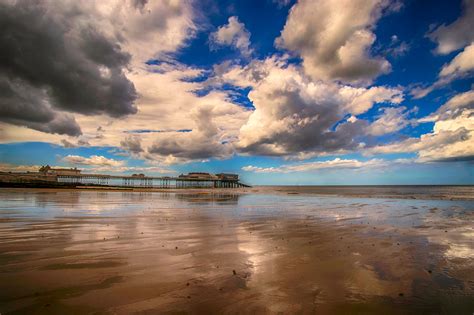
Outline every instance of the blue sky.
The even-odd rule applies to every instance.
[[[0,92],[0,165],[2,170],[26,171],[45,164],[80,168],[92,172],[116,173],[177,174],[191,171],[238,172],[246,182],[253,184],[311,185],[316,184],[474,184],[474,90],[474,35],[470,32],[474,15],[474,1],[331,1],[327,0],[301,1],[209,1],[194,2],[141,1],[96,3],[79,3],[66,1],[59,6],[52,1],[7,3],[0,6],[0,13],[8,35],[1,41],[7,56],[1,61]],[[72,9],[85,14],[69,16]]]

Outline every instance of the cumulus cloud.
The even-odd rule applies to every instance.
[[[239,50],[243,55],[248,57],[252,54],[252,50],[250,47],[250,32],[246,29],[244,24],[240,22],[236,16],[233,16],[228,18],[228,23],[224,25],[219,27],[217,31],[213,33],[211,33],[210,38],[211,45],[218,46],[232,46]]]
[[[61,139],[61,144],[62,144],[64,148],[76,148],[77,146],[77,145],[65,139]]]
[[[72,137],[73,141],[71,141],[67,139],[62,139],[60,140],[60,144],[65,148],[70,148],[85,147],[90,146],[90,144],[87,140],[83,139],[79,139],[76,141],[74,140],[77,140],[73,138]]]
[[[409,114],[417,110],[407,110],[407,108],[403,106],[399,107],[389,107],[379,109],[382,113],[368,128],[368,133],[375,136],[378,136],[391,133],[398,131],[402,129],[410,124],[410,120],[408,118]]]
[[[120,166],[104,165],[94,165],[92,166],[88,166],[82,169],[84,173],[93,173],[97,174],[110,173],[122,174],[129,173],[143,173],[148,176],[153,176],[154,174],[163,175],[161,174],[171,175],[176,172],[166,167],[160,166],[130,166],[124,165]]]
[[[72,113],[86,115],[103,115],[115,118],[137,113],[136,100],[138,96],[133,82],[129,79],[131,67],[142,67],[144,61],[157,56],[164,56],[174,52],[185,44],[185,40],[193,35],[196,29],[192,4],[173,1],[68,1],[10,1],[2,0],[0,4],[0,17],[2,28],[0,43],[2,49],[0,85],[0,121],[45,132],[76,136],[81,135],[81,129]]]
[[[116,160],[107,158],[103,156],[93,155],[89,157],[80,156],[76,155],[68,155],[64,157],[63,156],[62,161],[73,165],[98,166],[120,167],[125,165],[125,161]]]
[[[438,75],[438,79],[435,83],[430,86],[426,88],[417,88],[412,91],[412,93],[416,98],[420,98],[425,96],[434,90],[438,88],[442,87],[455,80],[463,78],[472,75],[474,68],[474,41],[462,51],[455,56],[452,60],[444,65],[443,66]]]
[[[87,167],[80,169],[86,173],[98,173],[102,172],[123,174],[124,173],[144,173],[148,175],[157,174],[172,174],[176,172],[165,167],[157,166],[134,166],[118,165],[115,163],[83,164],[77,163],[77,165],[82,165]],[[0,163],[0,172],[37,172],[41,166],[37,165],[19,165],[7,163]],[[65,166],[52,166],[55,168],[61,168]]]
[[[268,155],[302,159],[318,156],[365,150],[372,153],[417,152],[425,160],[460,158],[468,158],[472,139],[472,95],[466,92],[451,99],[436,112],[420,121],[435,121],[434,131],[418,138],[411,138],[384,146],[376,143],[380,135],[397,132],[411,123],[410,112],[404,106],[384,107],[373,123],[363,117],[376,103],[401,104],[405,98],[402,87],[367,86],[376,76],[390,71],[390,63],[372,50],[375,24],[385,12],[394,8],[387,0],[356,1],[301,1],[293,6],[277,43],[279,47],[287,49],[288,54],[271,56],[262,60],[246,58],[248,65],[236,65],[230,60],[214,66],[211,77],[202,81],[211,71],[182,64],[173,59],[173,55],[197,30],[192,2],[131,0],[127,1],[14,1],[0,0],[0,22],[3,26],[0,41],[5,58],[0,61],[0,141],[48,141],[68,147],[90,145],[122,148],[137,157],[169,164],[214,158],[227,158],[235,154]],[[225,45],[240,50],[244,57],[252,57],[250,33],[234,15],[209,38],[217,46]],[[466,40],[459,48],[470,44],[440,70],[439,81],[445,82],[468,75],[472,69],[472,44]],[[64,158],[65,162],[97,170],[139,171],[127,166],[121,161],[98,156],[84,157],[71,155]],[[244,97],[249,88],[248,103],[255,107],[251,110],[238,105],[235,96]],[[303,58],[301,66],[290,59],[294,52]],[[144,130],[165,131],[185,130],[189,132],[140,132]],[[149,58],[159,58],[158,62],[143,64]],[[395,50],[401,42],[396,39],[391,47]],[[402,47],[393,54],[405,52],[407,47]],[[227,84],[234,85],[234,90],[226,89]]]
[[[155,0],[151,1],[135,0],[131,1],[131,5],[125,1],[119,0],[104,2],[103,7],[98,10],[114,23],[114,30],[121,29],[126,40],[124,45],[131,54],[133,59],[139,62],[143,62],[155,57],[156,58],[175,53],[178,49],[186,45],[188,39],[192,38],[198,30],[198,28],[195,22],[196,16],[192,1]]]
[[[415,98],[420,98],[424,97],[430,93],[434,90],[442,87],[446,85],[455,80],[463,78],[472,75],[474,68],[474,43],[472,43],[466,47],[449,62],[445,64],[439,72],[437,81],[430,86],[424,88],[422,87],[417,87],[412,90],[411,93]]]
[[[181,47],[197,28],[194,24],[193,8],[190,2],[162,1],[131,1],[83,2],[67,1],[56,4],[46,0],[38,2],[17,2],[27,10],[39,12],[38,16],[67,28],[63,35],[58,27],[54,40],[63,42],[66,48],[77,48],[71,54],[93,68],[78,69],[77,74],[69,74],[81,76],[82,70],[96,72],[106,80],[111,76],[108,66],[116,64],[128,82],[132,82],[137,96],[132,105],[139,110],[135,114],[122,116],[116,120],[113,108],[100,108],[100,102],[93,102],[87,110],[80,106],[76,107],[60,108],[47,87],[37,87],[40,98],[34,95],[29,99],[39,99],[43,107],[2,107],[4,122],[0,118],[0,141],[47,141],[69,146],[77,145],[112,146],[121,147],[141,157],[169,161],[209,158],[215,154],[219,157],[230,156],[233,152],[232,142],[236,141],[238,130],[248,117],[249,111],[233,103],[228,93],[220,91],[198,96],[195,91],[205,88],[205,84],[191,80],[203,74],[204,70],[181,64],[173,60],[172,54]],[[56,122],[56,130],[70,137],[66,138],[34,131],[30,128],[44,131],[50,121],[61,122],[70,117],[64,124],[72,131],[63,132]],[[101,82],[89,83],[99,89],[97,93],[79,85],[77,93],[96,97],[108,89]],[[191,130],[186,133],[147,133],[138,135],[133,131],[144,130]],[[147,65],[142,62],[153,57],[160,57],[160,64]],[[213,124],[206,126],[206,111]],[[176,153],[172,152],[173,141],[177,141]],[[110,46],[94,40],[99,37]],[[40,35],[48,30],[38,27]],[[73,137],[81,134],[80,143]],[[211,125],[215,127],[213,133],[209,132]],[[152,155],[147,151],[154,146]],[[28,115],[40,115],[31,119]],[[28,122],[18,121],[26,117]],[[58,63],[63,64],[62,59],[58,59]]]
[[[199,95],[195,92],[208,87],[205,82],[192,80],[201,75],[203,70],[178,64],[149,65],[146,69],[129,74],[141,95],[136,103],[140,110],[137,114],[118,119],[111,119],[103,115],[94,117],[78,114],[77,119],[83,130],[82,138],[87,140],[92,146],[111,146],[127,148],[130,144],[128,136],[139,138],[142,152],[135,153],[136,157],[155,160],[180,161],[188,161],[194,158],[202,160],[205,155],[207,159],[212,152],[218,152],[218,157],[228,156],[234,151],[229,149],[235,141],[239,130],[250,114],[249,110],[234,103],[228,93],[224,91],[212,91],[204,95]],[[211,124],[207,125],[208,116],[217,133],[212,135],[205,130],[210,128]],[[171,152],[174,141],[178,143],[175,153]],[[99,124],[103,127],[101,131],[96,131]],[[148,150],[155,145],[151,155]],[[204,155],[204,151],[211,152]]]
[[[320,161],[303,163],[288,165],[283,165],[276,167],[268,167],[266,168],[249,165],[250,166],[245,166],[241,169],[248,172],[263,173],[282,173],[305,172],[309,172],[317,170],[328,169],[355,169],[369,167],[380,167],[388,164],[386,161],[378,159],[373,159],[365,161],[361,161],[353,159],[348,159],[334,158],[336,159],[325,161]]]
[[[463,51],[458,54],[453,60],[443,66],[439,74],[440,78],[444,80],[451,81],[455,78],[458,78],[463,76],[474,70],[474,42],[469,45],[469,46],[465,47]]]
[[[222,122],[233,120],[239,127],[248,116],[247,112],[240,107],[229,103],[222,103],[218,102],[214,104],[204,104],[191,110],[190,116],[195,126],[191,132],[172,135],[168,134],[160,134],[148,150],[150,154],[164,158],[164,162],[169,164],[192,160],[203,160],[211,158],[223,158],[230,157],[234,152],[233,144],[235,135],[232,125],[223,125]]]
[[[450,62],[444,64],[438,75],[438,79],[432,85],[423,87],[415,87],[411,92],[415,99],[424,97],[436,89],[442,88],[451,82],[471,75],[474,69],[474,36],[471,30],[474,26],[474,1],[470,0],[463,1],[463,15],[450,25],[442,25],[437,28],[428,35],[429,38],[437,43],[436,53],[441,54],[447,54],[462,49]]]
[[[364,113],[376,103],[385,102],[397,104],[403,100],[403,92],[397,88],[380,87],[362,88],[341,85],[334,82],[314,81],[307,77],[298,66],[287,63],[285,59],[274,56],[261,61],[255,61],[244,67],[237,66],[231,67],[220,73],[220,80],[240,86],[252,88],[248,96],[255,108],[248,120],[240,129],[239,140],[236,145],[239,151],[244,153],[281,156],[302,155],[309,153],[318,153],[323,154],[339,152],[356,149],[360,144],[358,137],[364,136],[366,127],[368,123],[364,120],[345,120],[348,114],[356,115]]]
[[[149,176],[153,174],[153,173],[164,174],[172,174],[177,172],[166,167],[156,166],[132,167],[130,166],[123,166],[121,167],[105,168],[103,167],[99,169],[95,169],[95,171],[101,171],[101,172],[105,171],[119,173],[144,173]]]
[[[474,34],[472,31],[474,28],[474,1],[470,0],[463,0],[463,13],[460,18],[448,25],[443,24],[435,29],[429,34],[428,33],[429,38],[437,43],[436,52],[440,54],[447,54],[462,48],[467,45],[472,43],[474,40]]]
[[[466,92],[460,93],[456,95],[451,98],[444,104],[433,114],[421,120],[422,122],[431,121],[445,120],[457,117],[461,114],[466,110],[474,110],[474,89]]]
[[[364,113],[370,109],[376,103],[388,102],[394,104],[400,104],[404,99],[402,88],[390,88],[382,86],[375,86],[368,88],[356,88],[349,86],[344,86],[340,88],[340,93],[343,99],[344,105],[344,109],[348,112],[356,115]]]
[[[367,149],[366,153],[377,154],[399,153],[406,152],[415,152],[418,154],[420,161],[449,161],[470,160],[474,160],[474,121],[472,118],[474,115],[473,105],[474,101],[474,94],[470,91],[455,96],[439,108],[437,112],[418,121],[422,123],[430,121],[434,123],[433,131],[422,135],[418,138],[410,138],[397,142],[377,146]]]
[[[41,166],[37,165],[18,165],[7,163],[0,163],[0,171],[3,172],[37,172]]]
[[[308,75],[315,79],[334,79],[351,82],[364,83],[369,82],[378,75],[389,72],[391,67],[388,61],[379,56],[371,56],[371,46],[375,41],[376,37],[373,31],[374,25],[381,16],[383,10],[389,8],[389,1],[379,0],[366,1],[362,0],[331,1],[323,0],[302,0],[293,6],[280,36],[276,41],[276,46],[296,52],[302,57],[304,69]]]
[[[143,152],[143,149],[141,145],[141,140],[139,136],[135,135],[130,135],[126,137],[120,142],[122,149],[123,149],[132,153],[137,154]]]
[[[385,154],[411,152],[417,152],[421,161],[440,161],[469,160],[474,159],[473,132],[465,128],[465,126],[472,128],[472,123],[465,117],[459,117],[454,120],[447,122],[457,127],[456,129],[442,129],[444,124],[438,124],[438,130],[431,133],[425,134],[417,138],[410,138],[400,142],[372,148],[366,152],[374,154]]]

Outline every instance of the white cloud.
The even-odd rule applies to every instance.
[[[59,122],[77,122],[82,133],[81,137],[50,135],[43,125],[13,125],[7,121],[0,122],[0,142],[44,141],[70,146],[92,145],[121,147],[139,158],[158,161],[157,173],[163,164],[230,157],[234,154],[261,154],[306,159],[311,157],[365,150],[372,152],[418,152],[423,159],[444,159],[469,155],[472,149],[472,91],[454,97],[435,113],[424,119],[436,122],[432,133],[385,146],[370,148],[372,144],[362,137],[396,132],[411,123],[404,107],[386,108],[373,124],[357,116],[366,113],[376,103],[402,104],[404,97],[403,88],[382,86],[362,87],[375,77],[390,70],[390,64],[382,57],[376,56],[370,51],[375,40],[374,27],[384,11],[392,7],[387,0],[345,1],[302,0],[293,7],[280,37],[277,41],[278,45],[303,57],[303,66],[289,63],[289,55],[275,55],[262,60],[250,60],[247,66],[237,66],[228,61],[214,67],[214,76],[207,81],[191,80],[209,74],[209,70],[183,65],[173,60],[173,56],[197,32],[196,17],[192,3],[172,0],[155,1],[57,2],[46,0],[50,7],[51,19],[63,19],[74,11],[78,14],[68,22],[71,38],[81,38],[77,33],[89,26],[96,30],[126,56],[131,55],[131,60],[123,75],[133,83],[138,98],[132,104],[134,110],[117,120],[106,113],[67,113],[72,119]],[[434,33],[441,52],[471,44],[440,70],[439,82],[465,76],[472,71],[473,43],[462,38],[457,45],[448,45],[443,34],[449,27],[439,27]],[[250,33],[234,15],[210,37],[215,45],[231,45],[248,57],[252,55]],[[98,156],[84,157],[70,155],[64,161],[100,170],[133,170],[121,161]],[[251,88],[249,98],[256,110],[247,109],[233,102],[232,91],[218,90],[222,83]],[[111,69],[102,65],[97,69],[101,77],[111,76]],[[154,57],[160,57],[160,65],[146,65],[142,62]],[[195,91],[211,90],[208,94],[198,96]],[[346,85],[340,81],[347,81],[356,84]],[[157,132],[170,129],[175,132]],[[184,129],[191,132],[176,132]]]
[[[7,163],[0,163],[0,171],[5,172],[38,172],[38,171],[41,166],[37,165],[18,165]]]
[[[236,16],[233,16],[228,18],[228,23],[224,25],[219,27],[218,30],[210,35],[210,40],[212,45],[221,46],[219,45],[232,46],[239,50],[244,56],[249,57],[252,53],[253,50],[250,47],[250,32],[246,29],[244,24],[240,22]]]
[[[233,144],[237,139],[240,127],[245,123],[251,111],[233,103],[227,92],[213,91],[203,96],[197,96],[194,91],[207,88],[206,84],[201,82],[193,82],[183,79],[194,78],[202,74],[202,70],[175,63],[164,63],[157,66],[153,66],[135,71],[129,75],[140,95],[136,103],[138,110],[137,114],[118,119],[111,119],[103,115],[95,116],[75,115],[83,131],[82,142],[86,141],[93,146],[111,146],[120,147],[132,153],[137,157],[169,163],[187,162],[194,159],[201,160],[213,157],[230,157],[234,152]],[[0,128],[5,129],[0,135],[0,140],[4,142],[37,140],[61,144],[67,143],[77,144],[77,138],[51,135],[20,127],[15,127],[0,123]],[[158,130],[191,130],[191,132],[146,132],[147,130],[154,131]]]
[[[474,28],[474,1],[470,0],[463,0],[463,15],[451,24],[447,25],[443,24],[430,33],[428,36],[438,44],[436,52],[440,54],[447,54],[459,49],[460,49],[474,41],[474,32],[472,31]]]
[[[411,93],[416,99],[424,97],[430,93],[434,90],[442,87],[446,85],[455,80],[463,78],[471,75],[474,69],[474,43],[472,43],[468,46],[451,60],[451,61],[443,66],[438,75],[438,80],[430,86],[423,88],[417,87],[412,90]]]
[[[172,174],[176,172],[161,166],[139,166],[133,167],[122,164],[118,164],[109,160],[105,162],[103,159],[92,156],[88,158],[74,156],[70,156],[68,160],[80,161],[82,163],[70,163],[76,165],[81,165],[86,167],[80,168],[84,173],[92,173],[96,174],[101,172],[122,174],[125,173],[146,173],[147,175],[158,174]],[[40,165],[18,165],[6,163],[0,163],[0,171],[5,172],[38,172]],[[64,166],[51,166],[54,168],[64,168]],[[84,163],[84,159],[89,160]]]
[[[408,111],[406,107],[402,106],[403,107],[389,107],[379,109],[382,113],[368,128],[368,133],[375,136],[378,136],[391,133],[398,131],[402,129],[410,124],[410,120],[408,118],[409,114],[414,111]]]
[[[170,175],[177,172],[166,167],[156,166],[147,166],[139,167],[123,166],[119,167],[107,166],[100,166],[86,169],[84,169],[84,173],[105,173],[103,172],[120,174],[129,173],[143,173],[148,176],[152,176],[154,174],[165,174]]]
[[[160,165],[144,166],[128,166],[126,160],[117,160],[109,158],[102,156],[94,155],[87,157],[75,155],[69,155],[62,158],[61,160],[69,165],[76,166],[83,166],[82,171],[85,173],[99,173],[103,172],[114,173],[129,173],[131,172],[140,173],[154,174],[152,173],[169,174],[176,172]]]
[[[191,2],[171,0],[139,1],[123,1],[119,0],[105,1],[87,1],[79,3],[71,0],[60,3],[66,8],[78,7],[87,14],[82,17],[86,20],[78,23],[91,23],[100,25],[100,29],[109,36],[117,38],[117,42],[121,43],[127,51],[131,53],[135,66],[139,66],[143,62],[152,58],[175,52],[186,44],[186,40],[193,36],[197,29],[195,12]],[[53,2],[52,6],[58,6],[57,2]]]
[[[344,86],[340,89],[340,93],[344,99],[345,105],[344,107],[346,111],[355,115],[364,113],[370,109],[376,103],[387,102],[393,104],[400,104],[404,99],[402,88],[390,88],[382,86],[375,86],[368,88],[356,88],[349,86]]]
[[[61,160],[69,164],[76,165],[99,166],[121,167],[125,165],[125,161],[121,161],[107,158],[103,156],[101,156],[93,155],[89,157],[85,157],[76,155],[70,155],[63,157]]]
[[[414,152],[418,153],[420,161],[428,161],[471,160],[474,158],[474,132],[470,131],[466,127],[471,128],[470,130],[474,127],[471,121],[466,117],[461,116],[456,119],[439,124],[437,124],[436,131],[423,135],[418,138],[410,138],[403,141],[391,144],[379,146],[370,149],[365,153],[378,154],[386,154],[397,153]],[[450,129],[442,129],[447,127]]]
[[[373,159],[366,161],[361,161],[353,159],[344,159],[336,158],[332,160],[312,162],[288,165],[283,165],[276,167],[271,167],[265,168],[249,165],[250,166],[245,166],[241,169],[248,172],[263,173],[282,173],[305,172],[309,172],[317,170],[328,169],[355,169],[369,167],[380,167],[385,165],[388,163],[386,161],[378,159]]]
[[[303,59],[303,65],[306,73],[315,79],[335,79],[359,83],[367,83],[377,76],[390,71],[391,67],[388,61],[379,56],[372,56],[370,49],[376,38],[373,29],[375,24],[382,14],[382,10],[389,7],[389,1],[381,0],[302,0],[295,4],[292,8],[280,37],[276,41],[277,46],[297,52]]]
[[[221,100],[219,94],[220,93],[216,93],[216,103],[210,103],[202,104],[191,109],[190,117],[193,121],[194,129],[190,133],[166,134],[159,135],[147,151],[155,157],[164,157],[166,163],[172,163],[183,162],[189,160],[204,160],[210,158],[228,158],[234,153],[233,142],[235,141],[237,128],[242,125],[248,116],[248,112],[241,107]],[[210,95],[208,101],[214,96]]]
[[[405,140],[389,144],[376,146],[366,150],[365,153],[372,154],[380,154],[410,152],[415,152],[418,154],[420,161],[439,161],[462,160],[474,160],[474,121],[472,118],[474,114],[473,104],[474,102],[474,95],[472,91],[457,94],[437,110],[437,112],[429,116],[419,120],[419,122],[434,122],[433,132],[421,135],[419,138],[409,138]]]
[[[457,116],[461,114],[466,110],[474,110],[474,89],[466,92],[460,93],[456,95],[451,98],[444,104],[433,114],[421,120],[421,122],[444,120],[452,118]]]
[[[419,85],[413,88],[410,92],[414,99],[419,99],[424,97],[433,91],[437,86],[433,85],[425,87],[419,86]]]
[[[230,83],[239,86],[252,88],[248,96],[255,108],[247,121],[240,130],[237,146],[238,150],[242,153],[287,156],[295,155],[304,156],[313,155],[314,153],[323,154],[352,150],[360,146],[357,137],[363,135],[367,122],[363,120],[356,120],[344,121],[348,114],[356,115],[364,113],[372,107],[374,103],[387,102],[398,105],[403,99],[403,92],[397,88],[380,87],[358,88],[342,85],[335,82],[313,81],[303,73],[299,67],[288,63],[285,57],[273,56],[261,61],[254,61],[245,67],[225,65],[217,70],[218,82]]]
[[[463,48],[452,60],[444,65],[438,74],[438,78],[432,85],[424,87],[415,87],[410,93],[416,98],[423,98],[434,90],[444,87],[451,82],[471,75],[474,68],[474,36],[472,30],[474,27],[474,1],[470,0],[463,1],[463,14],[456,21],[449,25],[444,24],[438,27],[427,36],[438,44],[436,48],[435,52],[439,54],[448,54]]]
[[[132,153],[137,154],[138,154],[144,151],[141,145],[141,140],[139,136],[137,135],[130,135],[126,137],[119,143],[121,144],[121,148]]]
[[[164,0],[148,1],[117,0],[105,1],[61,1],[46,0],[42,1],[3,1],[0,14],[11,36],[3,37],[2,44],[6,54],[6,67],[18,71],[3,71],[0,77],[0,84],[6,92],[1,98],[0,117],[6,133],[1,135],[2,141],[19,141],[29,136],[46,141],[53,138],[55,143],[59,143],[58,138],[47,134],[60,134],[78,137],[82,132],[82,126],[76,120],[92,121],[96,124],[113,120],[112,118],[130,116],[137,112],[136,99],[143,91],[135,91],[135,78],[148,71],[145,61],[155,57],[170,59],[196,32],[196,14],[193,3],[189,1]],[[28,54],[29,58],[18,58],[17,52]],[[90,134],[91,130],[85,125],[85,133]],[[30,129],[41,131],[33,133]],[[75,142],[68,138],[69,143]]]
[[[458,54],[453,60],[447,64],[443,66],[439,74],[440,78],[451,81],[455,78],[461,77],[465,75],[474,69],[474,42],[469,45],[469,46],[465,47],[463,51]]]

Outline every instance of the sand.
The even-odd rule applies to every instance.
[[[474,310],[474,219],[472,201],[427,200],[404,200],[380,198],[327,197],[274,193],[184,192],[177,193],[0,189],[0,314],[145,314],[168,313],[232,314],[243,313],[393,314],[422,313],[471,314]]]

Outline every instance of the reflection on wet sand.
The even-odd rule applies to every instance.
[[[102,312],[117,314],[171,312],[216,313],[410,313],[436,313],[471,314],[474,310],[473,201],[373,199],[273,194],[178,193],[71,191],[44,192],[13,190],[0,190],[0,313],[51,314]]]

